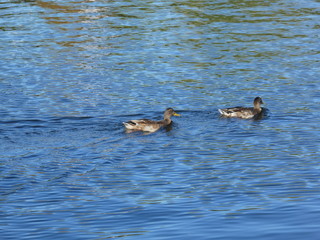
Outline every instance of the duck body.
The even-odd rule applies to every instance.
[[[167,108],[164,114],[164,119],[159,121],[157,121],[146,119],[132,120],[123,123],[126,129],[129,130],[133,131],[137,131],[154,132],[158,130],[162,127],[165,127],[171,124],[172,122],[171,117],[174,116],[181,116],[175,112],[172,108]]]
[[[140,131],[150,132],[154,132],[160,129],[161,127],[169,125],[172,122],[168,123],[163,120],[159,121],[155,121],[147,119],[140,119],[138,120],[132,120],[123,123],[126,129]]]
[[[254,100],[254,107],[237,107],[221,109],[218,109],[220,113],[223,117],[235,118],[250,119],[258,119],[262,117],[265,111],[265,108],[262,108],[261,105],[263,102],[261,98],[260,97],[256,97]]]

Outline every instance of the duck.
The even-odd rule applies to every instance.
[[[235,107],[231,108],[219,109],[218,110],[223,117],[233,118],[252,119],[260,119],[262,116],[265,109],[260,106],[263,104],[264,104],[261,97],[256,97],[253,102],[254,107]]]
[[[158,130],[162,127],[164,127],[169,126],[172,122],[171,117],[174,116],[181,116],[181,115],[177,113],[171,108],[167,108],[164,113],[164,116],[163,120],[158,121],[146,119],[132,120],[123,123],[126,129],[130,131],[135,131],[154,132]]]

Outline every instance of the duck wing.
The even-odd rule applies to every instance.
[[[141,119],[137,120],[132,120],[123,123],[127,129],[134,130],[138,130],[150,132],[153,132],[159,129],[163,124],[161,124],[161,121],[155,121],[147,119]]]
[[[235,107],[231,108],[219,109],[219,113],[220,112],[222,116],[227,117],[231,117],[244,118],[246,119],[254,117],[254,110],[253,108],[239,107]]]

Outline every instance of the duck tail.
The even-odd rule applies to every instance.
[[[123,122],[124,126],[128,129],[133,129],[135,125],[138,125],[136,123],[132,121],[127,121],[129,122]]]
[[[123,122],[124,126],[129,129],[131,128],[131,125],[127,122]]]

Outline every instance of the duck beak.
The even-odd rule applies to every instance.
[[[179,114],[174,112],[173,115],[174,116],[182,116]]]

